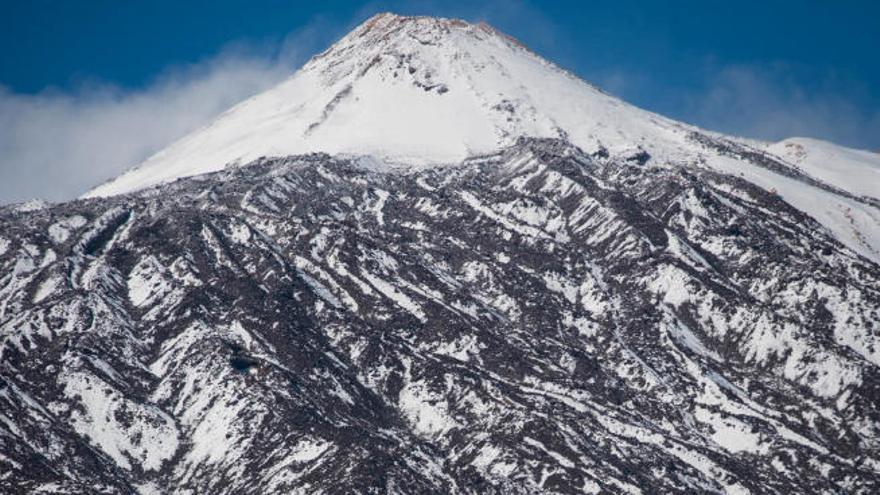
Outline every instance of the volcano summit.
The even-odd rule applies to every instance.
[[[489,26],[448,19],[381,14],[368,20],[278,86],[237,105],[219,118],[74,202],[0,207],[0,490],[21,493],[877,493],[880,488],[880,190],[879,155],[798,137],[772,144],[710,132],[633,107],[566,72]]]

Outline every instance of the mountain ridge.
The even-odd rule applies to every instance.
[[[776,144],[737,139],[691,127],[633,108],[567,75],[560,76],[487,27],[386,15],[358,28],[282,85],[241,105],[91,196],[64,203],[0,207],[0,491],[7,493],[465,493],[859,493],[880,492],[880,213],[869,187],[871,157],[799,138]],[[829,156],[845,159],[823,169]]]
[[[871,176],[849,181],[845,175],[823,173],[821,164],[799,171],[775,147],[702,130],[637,108],[607,94],[539,56],[493,28],[458,20],[381,14],[371,18],[311,60],[285,82],[230,109],[211,124],[178,141],[130,171],[88,192],[85,197],[112,195],[269,156],[281,156],[314,152],[371,157],[374,161],[418,167],[457,163],[469,157],[513,145],[520,136],[562,138],[591,153],[603,149],[622,160],[641,155],[661,166],[701,166],[730,173],[740,173],[769,189],[773,189],[835,233],[838,239],[865,256],[880,262],[880,211],[876,196],[868,203],[861,199]],[[864,171],[871,160],[853,161],[846,149],[819,145],[824,155],[852,165],[845,170]],[[724,149],[732,147],[744,150],[733,157]],[[843,197],[836,192],[854,190],[854,197]],[[830,180],[834,188],[823,187],[823,180]],[[792,177],[810,187],[787,180]],[[782,172],[783,178],[765,171]]]
[[[355,160],[318,154],[269,159],[120,196],[77,201],[26,212],[0,209],[0,266],[7,275],[0,289],[1,408],[15,413],[0,425],[0,461],[11,474],[0,485],[13,493],[54,486],[46,491],[281,493],[291,490],[372,493],[456,492],[465,493],[682,492],[874,492],[880,482],[878,431],[880,267],[843,247],[809,217],[741,177],[700,169],[668,169],[581,150],[565,140],[522,138],[514,146],[452,166],[401,171],[372,169]],[[36,469],[32,459],[65,469]]]
[[[431,126],[443,121],[446,128],[460,126],[469,127],[468,119],[487,122],[479,128],[484,134],[488,129],[488,141],[477,146],[479,152],[488,152],[510,144],[520,135],[532,135],[536,137],[561,137],[546,109],[537,113],[532,102],[537,95],[525,94],[523,103],[507,93],[521,92],[516,88],[526,88],[524,81],[510,81],[509,64],[525,65],[532,77],[551,78],[562,76],[556,86],[569,86],[568,91],[585,91],[603,107],[626,105],[621,101],[612,97],[523,47],[520,43],[486,25],[470,24],[460,20],[380,14],[369,19],[321,54],[312,58],[292,79],[318,73],[319,81],[308,82],[326,89],[311,116],[284,115],[286,119],[301,119],[295,128],[301,133],[312,132],[346,96],[357,97],[358,84],[363,84],[365,92],[387,89],[394,95],[382,94],[388,98],[405,96],[413,89],[436,97],[416,101],[422,105],[436,104],[441,94],[446,96],[442,103],[475,106],[463,115],[457,116],[442,112],[441,107],[429,106],[427,111],[410,108],[416,115],[413,121],[428,134],[417,136],[420,146],[429,141],[439,141],[441,146],[459,146],[459,141],[469,142],[464,135],[454,134],[455,140],[446,139]],[[456,150],[451,153],[441,152],[401,156],[408,162],[423,160],[428,163],[458,162],[471,153]],[[394,146],[406,146],[406,141],[388,141],[391,136],[375,135],[380,159],[395,155]],[[306,148],[293,147],[280,155],[314,151],[334,153],[333,143],[320,143],[313,148],[306,142]],[[344,150],[355,154],[370,154],[370,143],[356,142],[352,148]],[[474,77],[486,77],[486,70],[492,71],[493,80],[486,82],[474,95]],[[388,129],[395,120],[379,115],[369,122]],[[456,79],[459,84],[452,86],[453,93],[441,92],[451,86],[436,78]],[[258,148],[272,148],[257,142],[250,153],[272,154]],[[627,106],[633,111],[662,121],[667,119]],[[506,143],[497,141],[497,133],[509,135],[512,140]],[[248,100],[270,99],[273,90]],[[576,143],[585,149],[596,148],[594,142]],[[540,86],[531,89],[531,93],[546,92],[547,88]],[[372,76],[382,71],[374,80],[363,82],[364,76]],[[499,79],[508,81],[504,87],[495,87]],[[231,162],[242,157],[232,155],[222,163]],[[565,104],[551,99],[550,103],[558,108]],[[279,94],[273,104],[289,97]],[[288,105],[299,108],[303,104],[297,101]],[[509,131],[502,128],[516,119]],[[225,121],[222,116],[209,129]],[[296,84],[289,79],[280,86]],[[356,124],[349,124],[344,130],[351,130]],[[455,91],[463,93],[457,100]],[[383,153],[382,146],[392,149]],[[265,111],[259,118],[267,118]],[[233,108],[231,113],[242,113]]]

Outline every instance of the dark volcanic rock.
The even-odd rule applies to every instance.
[[[61,204],[29,212],[0,211],[0,492],[151,493],[672,493],[876,493],[880,488],[878,453],[880,267],[842,247],[811,219],[774,195],[743,180],[697,168],[659,168],[641,154],[617,161],[607,153],[589,157],[562,140],[522,140],[512,148],[452,167],[413,172],[365,170],[352,161],[317,155],[272,159],[126,196]]]

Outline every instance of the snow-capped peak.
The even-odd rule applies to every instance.
[[[521,43],[484,24],[472,24],[459,20],[382,14],[372,17],[279,85],[234,107],[207,126],[188,135],[126,173],[90,191],[85,197],[109,196],[134,191],[180,178],[215,171],[230,165],[244,164],[263,156],[284,156],[319,152],[370,157],[371,164],[401,163],[413,168],[459,162],[470,156],[489,153],[514,144],[520,137],[561,138],[589,153],[600,151],[615,159],[639,158],[636,162],[659,166],[699,166],[742,177],[766,189],[776,191],[786,201],[815,218],[847,246],[867,257],[880,262],[880,215],[871,184],[874,170],[862,170],[867,164],[880,165],[880,157],[831,145],[808,143],[815,160],[800,161],[784,143],[779,147],[709,132],[639,109],[603,92],[523,47]],[[825,165],[840,158],[842,171]]]
[[[213,122],[146,160],[137,168],[91,191],[87,196],[107,196],[135,190],[177,178],[218,170],[231,163],[244,163],[259,157],[317,152],[371,155],[387,161],[421,165],[455,162],[474,154],[489,152],[513,143],[519,136],[564,137],[585,149],[634,147],[643,142],[659,144],[682,140],[677,124],[631,106],[600,91],[524,48],[520,43],[485,24],[472,24],[459,20],[379,14],[362,24],[281,84],[234,107]]]

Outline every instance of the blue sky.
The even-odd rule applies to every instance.
[[[319,2],[222,0],[208,1],[0,1],[0,130],[0,198],[0,203],[35,196],[60,199],[72,196],[124,169],[248,95],[267,88],[370,15],[379,11],[447,16],[487,22],[517,38],[537,52],[599,86],[639,106],[707,128],[752,137],[775,140],[794,135],[812,136],[859,148],[880,149],[880,1],[618,1],[360,2],[334,0]],[[46,186],[48,174],[71,174],[66,184]]]

